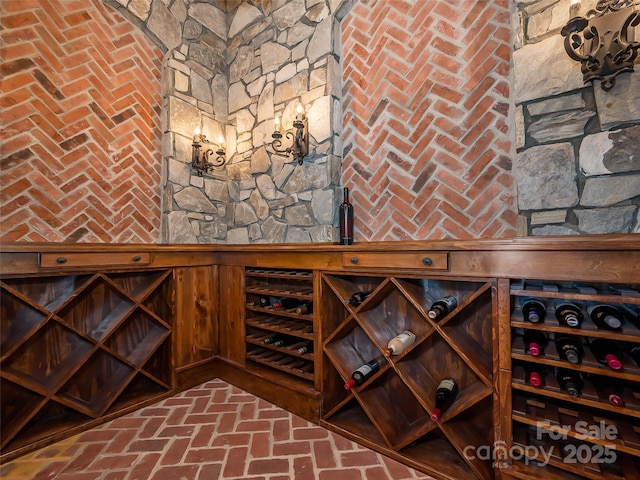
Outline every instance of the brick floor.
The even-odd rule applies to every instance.
[[[17,459],[0,466],[0,478],[8,480],[257,480],[308,480],[315,479],[340,480],[429,479],[432,478],[341,437],[220,380],[213,380],[163,401]]]

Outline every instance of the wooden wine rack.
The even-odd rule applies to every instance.
[[[299,314],[287,309],[260,306],[260,299],[267,299],[271,297],[290,298],[313,303],[313,272],[306,270],[246,268],[245,273],[245,298],[246,360],[254,364],[258,364],[280,374],[284,374],[294,381],[301,381],[303,389],[315,388],[315,359],[314,354],[315,333],[313,313]],[[280,334],[287,339],[286,345],[278,346],[263,343],[265,339],[274,334]],[[306,345],[311,345],[311,351],[300,354],[297,349]]]
[[[640,478],[640,368],[625,351],[624,346],[640,345],[640,327],[627,319],[620,331],[599,330],[590,318],[585,308],[586,301],[639,308],[640,292],[637,285],[621,286],[600,284],[578,285],[571,283],[512,281],[510,292],[512,298],[511,329],[513,445],[527,453],[527,457],[513,464],[515,475],[532,476],[540,468],[530,466],[532,460],[544,461],[541,451],[552,452],[545,470],[546,474],[564,478],[579,477],[593,479],[631,480]],[[588,339],[600,337],[612,340],[621,346],[623,369],[613,370],[598,363],[586,344]],[[559,357],[554,344],[554,337],[559,334],[567,334],[583,341],[584,356],[579,364],[571,364]],[[580,328],[561,326],[555,316],[554,303],[556,299],[567,299],[581,307],[584,319]],[[579,397],[572,397],[560,387],[553,372],[556,367],[574,370],[584,376],[584,387]],[[606,383],[607,379],[616,379],[622,386],[623,407],[611,405],[589,380],[595,375]],[[543,330],[549,338],[549,344],[540,357],[527,354],[521,335],[526,330]],[[524,321],[521,306],[524,297],[536,297],[544,303],[548,312],[543,323],[535,324]],[[546,372],[542,387],[535,387],[527,383],[525,370],[534,366]]]
[[[2,316],[0,371],[2,447],[3,453],[9,452],[159,395],[172,389],[172,374],[170,367],[171,308],[168,302],[170,287],[169,270],[105,273],[27,278],[5,278],[0,283]]]
[[[331,429],[401,460],[439,478],[456,479],[494,478],[491,463],[464,455],[466,446],[490,445],[493,440],[492,402],[493,388],[493,283],[487,279],[459,280],[412,277],[353,275],[326,273],[322,275],[322,309],[328,313],[323,319],[323,352],[327,358],[323,365],[323,414],[321,423]],[[440,381],[448,377],[454,378],[460,388],[454,403],[444,412],[438,424],[430,420],[430,413],[434,407],[435,391]],[[361,386],[346,390],[342,387],[355,369],[375,358],[382,359],[382,368]],[[387,358],[381,355],[389,340],[404,330],[410,330],[417,336],[416,342],[400,355]],[[440,321],[433,321],[426,315],[433,302],[451,294],[458,299],[458,307]],[[361,305],[354,307],[344,303],[355,291],[374,291]]]

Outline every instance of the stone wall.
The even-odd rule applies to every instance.
[[[338,199],[335,192],[340,182],[340,146],[336,133],[340,120],[340,68],[335,51],[336,14],[343,0],[296,0],[225,2],[199,2],[148,0],[117,0],[121,10],[166,49],[163,79],[163,155],[164,163],[162,240],[171,243],[236,243],[332,241]],[[302,104],[309,119],[310,152],[301,166],[297,161],[274,154],[269,145],[276,115],[281,116],[283,128],[290,128],[298,103]],[[212,141],[222,135],[225,139],[227,164],[201,177],[191,169],[191,143],[197,127]]]
[[[570,17],[570,4],[568,0],[517,0],[513,22],[515,35],[514,68],[514,98],[516,105],[517,155],[513,166],[518,188],[518,210],[529,234],[538,235],[593,233],[640,233],[638,210],[640,203],[640,64],[636,62],[635,73],[618,75],[615,87],[606,93],[598,83],[583,85],[580,64],[570,59],[564,49],[560,30]],[[583,0],[578,14],[583,15],[596,4],[596,0]]]

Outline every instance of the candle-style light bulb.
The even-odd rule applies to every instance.
[[[571,0],[570,3],[570,16],[571,18],[576,17],[579,15],[580,9],[580,4],[581,0]]]
[[[218,144],[221,146],[225,145],[224,144],[224,138],[221,134],[218,138]]]
[[[298,103],[297,108],[297,112],[298,114],[302,114],[304,111],[303,107],[301,103]]]
[[[275,125],[275,130],[276,132],[280,132],[281,123],[280,122],[280,117],[278,116],[276,116],[274,121]]]
[[[193,141],[194,143],[198,143],[200,139],[200,128],[198,127],[196,127]]]

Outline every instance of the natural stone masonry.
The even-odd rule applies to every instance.
[[[163,90],[165,104],[163,154],[167,172],[163,198],[162,241],[194,243],[232,243],[302,241],[330,241],[334,239],[335,214],[339,200],[335,193],[341,177],[333,171],[341,153],[335,139],[339,126],[340,98],[340,70],[334,50],[335,15],[342,1],[216,2],[204,3],[118,0],[120,9],[159,42],[165,51]],[[284,128],[290,128],[300,102],[309,118],[311,150],[303,165],[274,154],[269,146],[276,116],[281,116]],[[190,169],[190,145],[197,127],[213,142],[223,136],[227,154],[227,164],[202,178]]]
[[[526,219],[530,233],[538,235],[593,233],[640,233],[640,96],[640,63],[636,62],[636,72],[618,76],[615,87],[607,93],[597,83],[583,86],[579,63],[570,59],[564,50],[560,30],[569,18],[569,1],[518,0],[514,23],[518,40],[514,54],[514,94],[519,134],[514,172],[518,186],[518,212]],[[582,2],[583,15],[589,7],[589,2]]]

